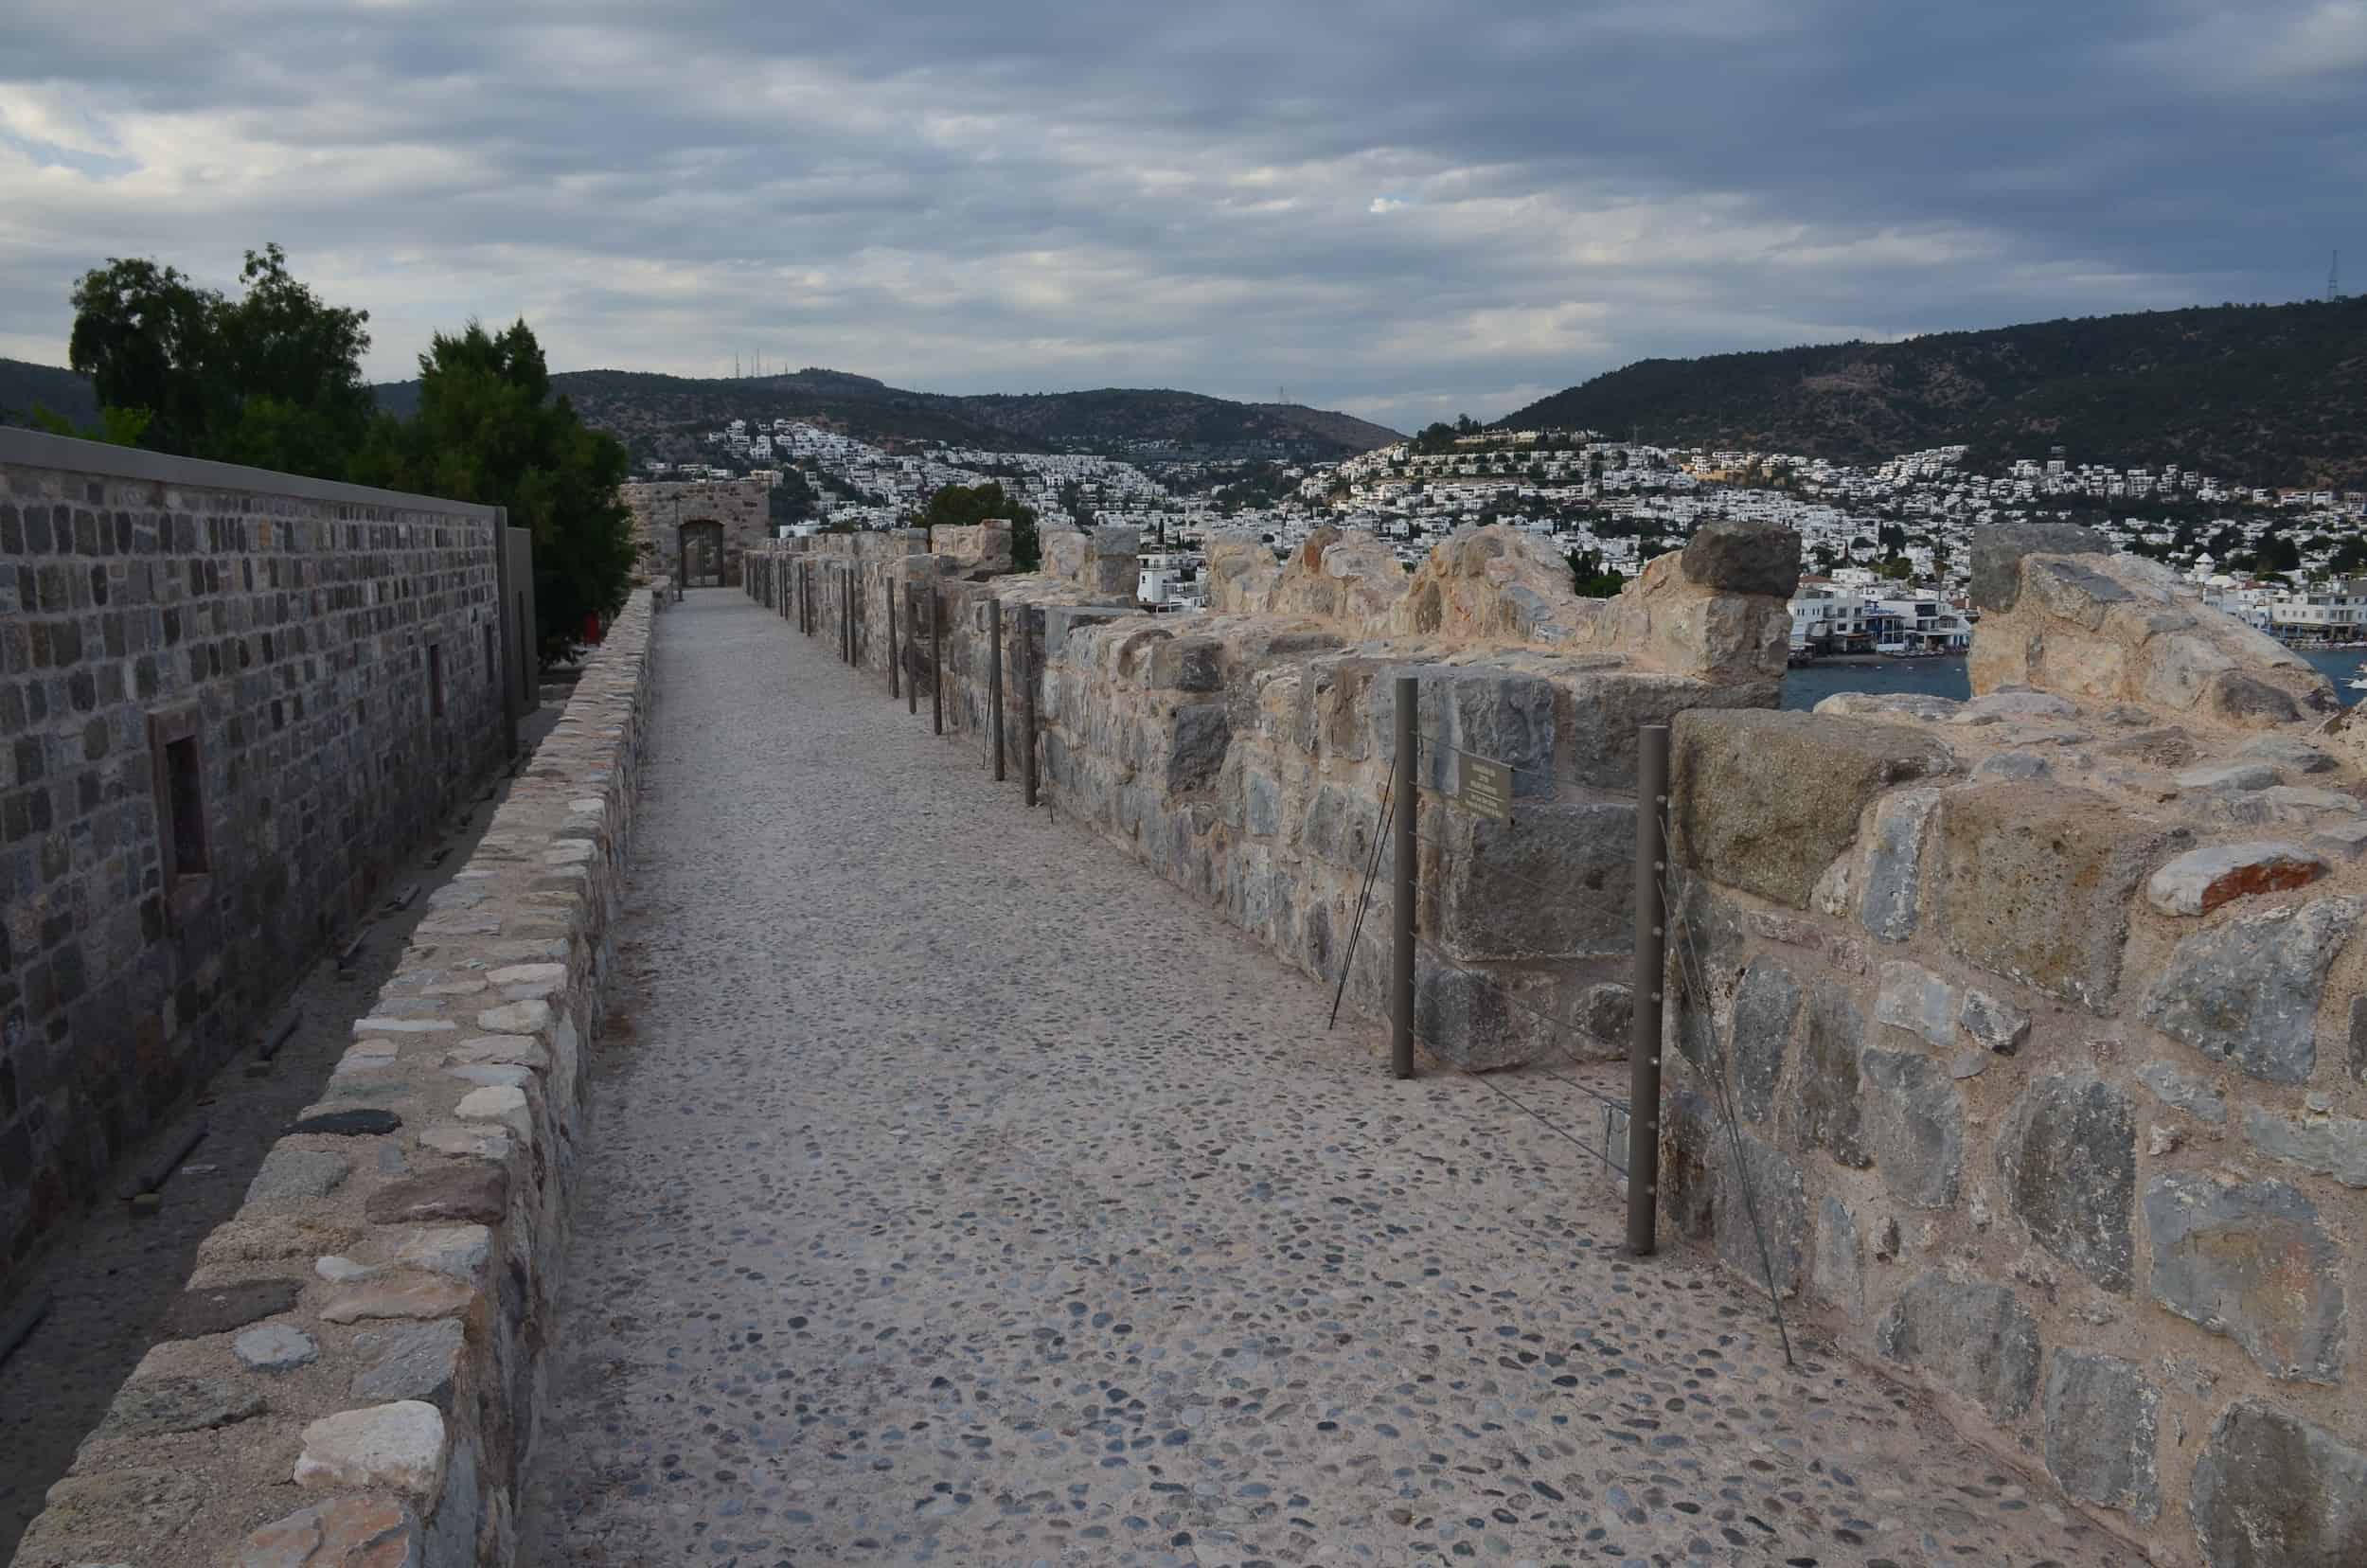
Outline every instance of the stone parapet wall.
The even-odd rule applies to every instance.
[[[600,1026],[649,705],[652,595],[634,593],[467,864],[440,892],[324,1093],[269,1153],[238,1215],[205,1238],[185,1294],[19,1546],[19,1568],[121,1562],[164,1568],[381,1562],[450,1568],[511,1560],[518,1482],[532,1441],[586,1091],[584,1052]]]
[[[1671,810],[1675,862],[1663,1212],[1753,1283],[1771,1271],[1792,1313],[1933,1396],[1964,1431],[2038,1472],[2163,1564],[2323,1565],[2367,1560],[2367,1346],[2355,1324],[2367,1284],[2367,775],[2303,722],[2256,729],[2228,714],[2232,658],[2151,708],[2125,699],[2157,687],[2129,671],[2079,702],[2022,686],[1957,703],[1922,697],[1833,697],[1814,714],[1688,712],[1677,720]],[[2058,607],[2075,591],[2109,607],[2151,579],[2117,561],[2053,553],[2019,558]],[[2240,632],[2155,600],[2156,634],[2241,652]],[[2060,672],[2050,626],[2013,657]],[[2030,610],[2006,610],[1979,633],[2029,632]],[[2157,671],[2188,654],[2155,646],[2143,661]],[[2263,684],[2298,700],[2305,682]]]
[[[630,511],[638,558],[645,575],[683,577],[685,530],[711,525],[719,552],[716,560],[718,585],[739,585],[746,554],[772,540],[771,484],[762,479],[632,482],[619,487],[619,498]]]
[[[532,639],[505,631],[497,509],[0,429],[0,1281],[62,1221],[94,1198],[104,1173],[267,1023],[267,1009],[386,893],[391,867],[434,829],[456,797],[508,754],[503,664]]]

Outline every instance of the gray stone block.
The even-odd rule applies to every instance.
[[[2217,1419],[2193,1473],[2189,1497],[2190,1516],[2208,1568],[2357,1568],[2367,1561],[2367,1452],[2342,1442],[2330,1432],[2267,1405],[2248,1401],[2232,1404]]]
[[[245,1384],[252,1380],[163,1377],[131,1381],[122,1385],[92,1436],[97,1439],[147,1437],[215,1429],[262,1416],[269,1407],[263,1396]]]
[[[1811,1286],[1822,1299],[1841,1308],[1852,1322],[1861,1319],[1864,1312],[1863,1249],[1853,1214],[1838,1200],[1829,1196],[1822,1199],[1811,1267]]]
[[[2240,897],[2299,888],[2326,874],[2328,863],[2302,846],[2285,841],[2255,841],[2198,848],[2176,857],[2154,873],[2146,884],[2146,900],[2157,912],[2176,917],[2198,917]]]
[[[1879,966],[1875,1012],[1877,1022],[1914,1034],[1936,1050],[1953,1044],[1958,1017],[1957,993],[1941,977],[1921,966],[1902,961],[1888,961]]]
[[[2127,1512],[2141,1522],[2151,1522],[2161,1510],[2157,1461],[2161,1395],[2134,1364],[2108,1355],[2058,1348],[2050,1359],[2043,1403],[2045,1456],[2050,1474],[2073,1497]]]
[[[1973,528],[1971,541],[1970,600],[1975,609],[2004,611],[2014,608],[2021,590],[2021,561],[2027,555],[2110,554],[2113,547],[2104,535],[2079,526],[2056,524],[2004,524]]]
[[[1984,1049],[2002,1055],[2013,1055],[2029,1036],[2033,1021],[2027,1012],[1979,989],[1969,988],[1965,991],[1959,1018],[1960,1026]]]
[[[1886,1359],[1927,1374],[1942,1387],[1976,1405],[1993,1421],[2003,1424],[2017,1419],[2029,1409],[2037,1392],[2039,1354],[2038,1326],[2012,1291],[2001,1286],[1926,1274],[1911,1284],[1884,1314],[1876,1328],[1877,1350]]]
[[[2204,1081],[2181,1074],[2166,1062],[2151,1061],[2140,1065],[2136,1071],[2138,1079],[2165,1104],[2193,1115],[2211,1125],[2223,1125],[2228,1117],[2227,1103]]]
[[[1735,1142],[1723,1137],[1717,1139],[1711,1239],[1721,1258],[1747,1277],[1764,1283],[1771,1271],[1773,1287],[1780,1295],[1795,1294],[1801,1283],[1810,1228],[1802,1171],[1790,1157],[1746,1132],[1740,1135],[1741,1162],[1734,1158]]]
[[[1508,823],[1444,810],[1438,938],[1460,959],[1611,955],[1632,951],[1635,808],[1626,801],[1519,807]]]
[[[1940,741],[1905,725],[1871,721],[1834,720],[1799,713],[1740,710],[1682,713],[1674,725],[1671,821],[1677,861],[1724,884],[1804,910],[1822,873],[1856,839],[1861,810],[1888,787],[1950,771],[1953,757]]]
[[[2345,1330],[2345,1304],[2340,1251],[2307,1199],[2290,1185],[2271,1181],[2231,1185],[2201,1175],[2173,1172],[2158,1178],[2145,1190],[2144,1207],[2153,1258],[2148,1289],[2156,1303],[2209,1330],[2234,1339],[2272,1378],[2332,1383],[2340,1380]]]
[[[1707,523],[1697,529],[1681,555],[1680,567],[1686,580],[1727,593],[1767,595],[1788,597],[1796,590],[1800,574],[1801,538],[1797,530],[1781,525],[1720,520]]]
[[[2280,1115],[2254,1105],[2245,1108],[2244,1131],[2251,1143],[2264,1153],[2332,1178],[2348,1187],[2367,1188],[2367,1120],[2311,1114],[2298,1116]]]
[[[1899,1202],[1917,1208],[1941,1209],[1952,1206],[1958,1195],[1963,1156],[1963,1112],[1958,1090],[1943,1064],[1925,1056],[1869,1048],[1861,1054],[1863,1122],[1866,1139],[1886,1189]]]
[[[1913,935],[1918,926],[1925,835],[1941,796],[1937,790],[1909,790],[1887,795],[1877,806],[1866,853],[1860,920],[1872,935],[1897,942]]]
[[[1213,789],[1222,771],[1232,739],[1229,713],[1223,705],[1213,704],[1181,707],[1174,712],[1166,745],[1165,787],[1170,795]]]
[[[1745,971],[1733,1006],[1730,1054],[1732,1090],[1738,1115],[1754,1123],[1765,1122],[1773,1112],[1777,1085],[1789,1055],[1791,1034],[1803,1002],[1803,989],[1788,970],[1769,957],[1755,959]]]
[[[1796,1135],[1807,1146],[1825,1149],[1839,1164],[1862,1169],[1874,1162],[1864,1131],[1860,1061],[1864,1049],[1864,1019],[1849,990],[1838,982],[1822,978],[1812,986],[1805,1014],[1801,1068],[1794,1076],[1791,1122]]]
[[[357,1335],[355,1348],[369,1358],[369,1363],[352,1377],[350,1397],[374,1404],[408,1399],[427,1402],[449,1414],[465,1340],[464,1324],[457,1318],[440,1320]]]
[[[2122,1090],[2085,1072],[2044,1077],[2029,1084],[2008,1114],[1996,1141],[1995,1157],[2006,1210],[2022,1222],[2039,1246],[2105,1290],[2126,1294],[2131,1290],[2136,1169],[2136,1134],[2131,1104]]]
[[[2339,897],[2274,909],[2238,918],[2181,940],[2145,998],[2145,1021],[2200,1051],[2266,1081],[2291,1084],[2307,1081],[2316,1067],[2316,1018],[2327,968],[2355,929],[2363,903],[2358,898]]]
[[[2167,844],[2181,841],[2182,830],[2129,814],[2125,807],[2092,793],[2040,784],[1993,782],[1951,791],[1942,805],[1933,866],[1935,926],[1964,960],[2055,997],[2107,1014],[2116,1000],[2131,896]]]
[[[333,1151],[301,1149],[282,1144],[273,1146],[250,1184],[243,1203],[247,1209],[281,1209],[311,1202],[328,1195],[343,1183],[352,1167],[348,1158]]]

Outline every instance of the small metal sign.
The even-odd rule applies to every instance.
[[[1509,822],[1512,809],[1512,779],[1510,767],[1502,761],[1467,756],[1459,757],[1459,772],[1455,798],[1458,805],[1474,814]]]

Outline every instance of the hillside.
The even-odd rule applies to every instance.
[[[1241,403],[1184,391],[1106,388],[1058,394],[974,396],[952,400],[970,417],[1058,446],[1080,445],[1115,452],[1133,447],[1228,454],[1326,458],[1352,455],[1402,438],[1397,433],[1344,415],[1289,404]]]
[[[2058,443],[2073,460],[2124,465],[2175,463],[2249,483],[2367,488],[2367,295],[2330,303],[2215,307],[2053,321],[1978,331],[1938,333],[1892,344],[1847,343],[1682,360],[1644,360],[1544,399],[1498,421],[1498,428],[1589,428],[1666,444],[1754,447],[1858,462],[1956,441],[1971,445],[1975,462],[2043,456]]]
[[[29,424],[31,412],[38,405],[69,419],[79,426],[97,421],[97,401],[87,379],[65,368],[0,358],[0,424]]]

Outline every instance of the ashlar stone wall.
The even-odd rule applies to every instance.
[[[1677,864],[1663,1180],[1668,1223],[1763,1282],[1755,1218],[1766,1233],[1775,1291],[1844,1346],[1931,1392],[1965,1431],[2038,1471],[2162,1564],[2318,1568],[2367,1560],[2367,1348],[2355,1321],[2367,1279],[2367,779],[2322,681],[2285,652],[2181,595],[2158,567],[2056,534],[1982,539],[1973,699],[1842,696],[1810,714],[1692,710],[1677,718],[1671,816]]]
[[[448,1568],[507,1564],[514,1557],[517,1488],[534,1434],[588,1084],[583,1054],[600,1026],[651,687],[646,679],[654,598],[634,593],[465,867],[441,890],[323,1093],[269,1152],[238,1214],[203,1241],[187,1290],[19,1545],[17,1568],[124,1563],[149,1568],[383,1563]]]
[[[685,528],[712,524],[721,542],[721,585],[740,585],[745,554],[770,543],[774,530],[770,510],[771,484],[760,479],[628,483],[619,488],[620,498],[630,510],[639,553],[648,575],[678,577],[684,561],[682,549]]]
[[[385,894],[388,871],[507,751],[501,593],[494,509],[8,430],[0,431],[0,1282],[63,1217],[95,1196],[100,1179],[166,1113],[253,1037],[284,989]]]

